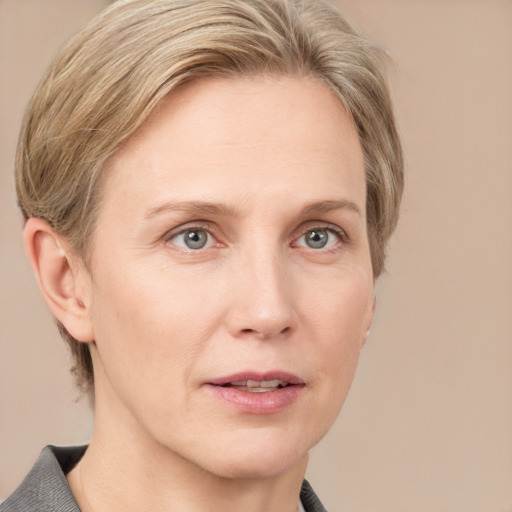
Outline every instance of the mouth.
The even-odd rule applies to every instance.
[[[245,380],[230,382],[225,384],[221,387],[230,387],[238,390],[247,392],[252,393],[264,393],[273,391],[287,387],[293,384],[278,379],[271,380],[264,380],[260,381],[254,380]]]
[[[250,371],[238,373],[223,377],[213,379],[207,383],[216,386],[236,388],[248,392],[265,392],[272,391],[295,385],[303,386],[305,384],[303,380],[294,374],[285,371],[275,370],[277,371],[258,372]]]
[[[290,373],[279,371],[273,371],[264,373],[254,372],[246,372],[214,379],[206,384],[213,394],[223,402],[245,413],[260,414],[266,414],[278,412],[293,404],[301,396],[306,384],[302,379]]]

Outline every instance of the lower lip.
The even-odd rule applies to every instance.
[[[231,387],[226,387],[209,384],[205,385],[217,398],[230,405],[242,412],[253,414],[270,414],[278,412],[293,404],[298,398],[304,389],[304,385],[292,385],[272,391],[264,392],[250,392],[244,391]]]

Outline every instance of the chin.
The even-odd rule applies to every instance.
[[[281,435],[273,439],[255,430],[245,440],[234,434],[232,439],[226,443],[218,443],[208,458],[204,457],[200,465],[209,472],[218,476],[231,479],[258,479],[275,478],[295,467],[304,466],[305,471],[310,446],[304,446],[304,439],[298,442],[289,436],[283,440]]]
[[[265,479],[276,478],[297,466],[302,465],[303,460],[305,469],[307,458],[307,453],[303,453],[298,459],[296,452],[293,457],[286,457],[281,454],[271,454],[271,457],[261,453],[250,456],[242,455],[227,459],[223,459],[220,463],[220,467],[215,468],[212,472],[223,478],[236,479]]]

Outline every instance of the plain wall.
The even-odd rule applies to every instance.
[[[377,316],[349,397],[335,426],[320,445],[313,449],[308,477],[330,511],[364,512],[512,512],[512,2],[508,0],[338,0],[343,13],[368,36],[381,42],[397,62],[392,74],[392,87],[406,150],[408,178],[401,222],[390,246],[388,272],[378,283]],[[16,487],[45,444],[87,443],[92,422],[87,403],[78,401],[68,369],[69,357],[38,291],[22,246],[20,217],[13,192],[12,161],[22,113],[33,88],[55,50],[107,2],[103,0],[0,0],[0,496],[5,498]]]

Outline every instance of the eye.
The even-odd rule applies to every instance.
[[[340,235],[332,229],[324,228],[314,228],[307,231],[300,237],[296,240],[295,245],[312,249],[328,249],[334,247],[340,240]]]
[[[169,240],[171,243],[179,247],[189,250],[198,250],[210,247],[215,243],[213,237],[206,229],[200,228],[190,228],[172,236]]]

